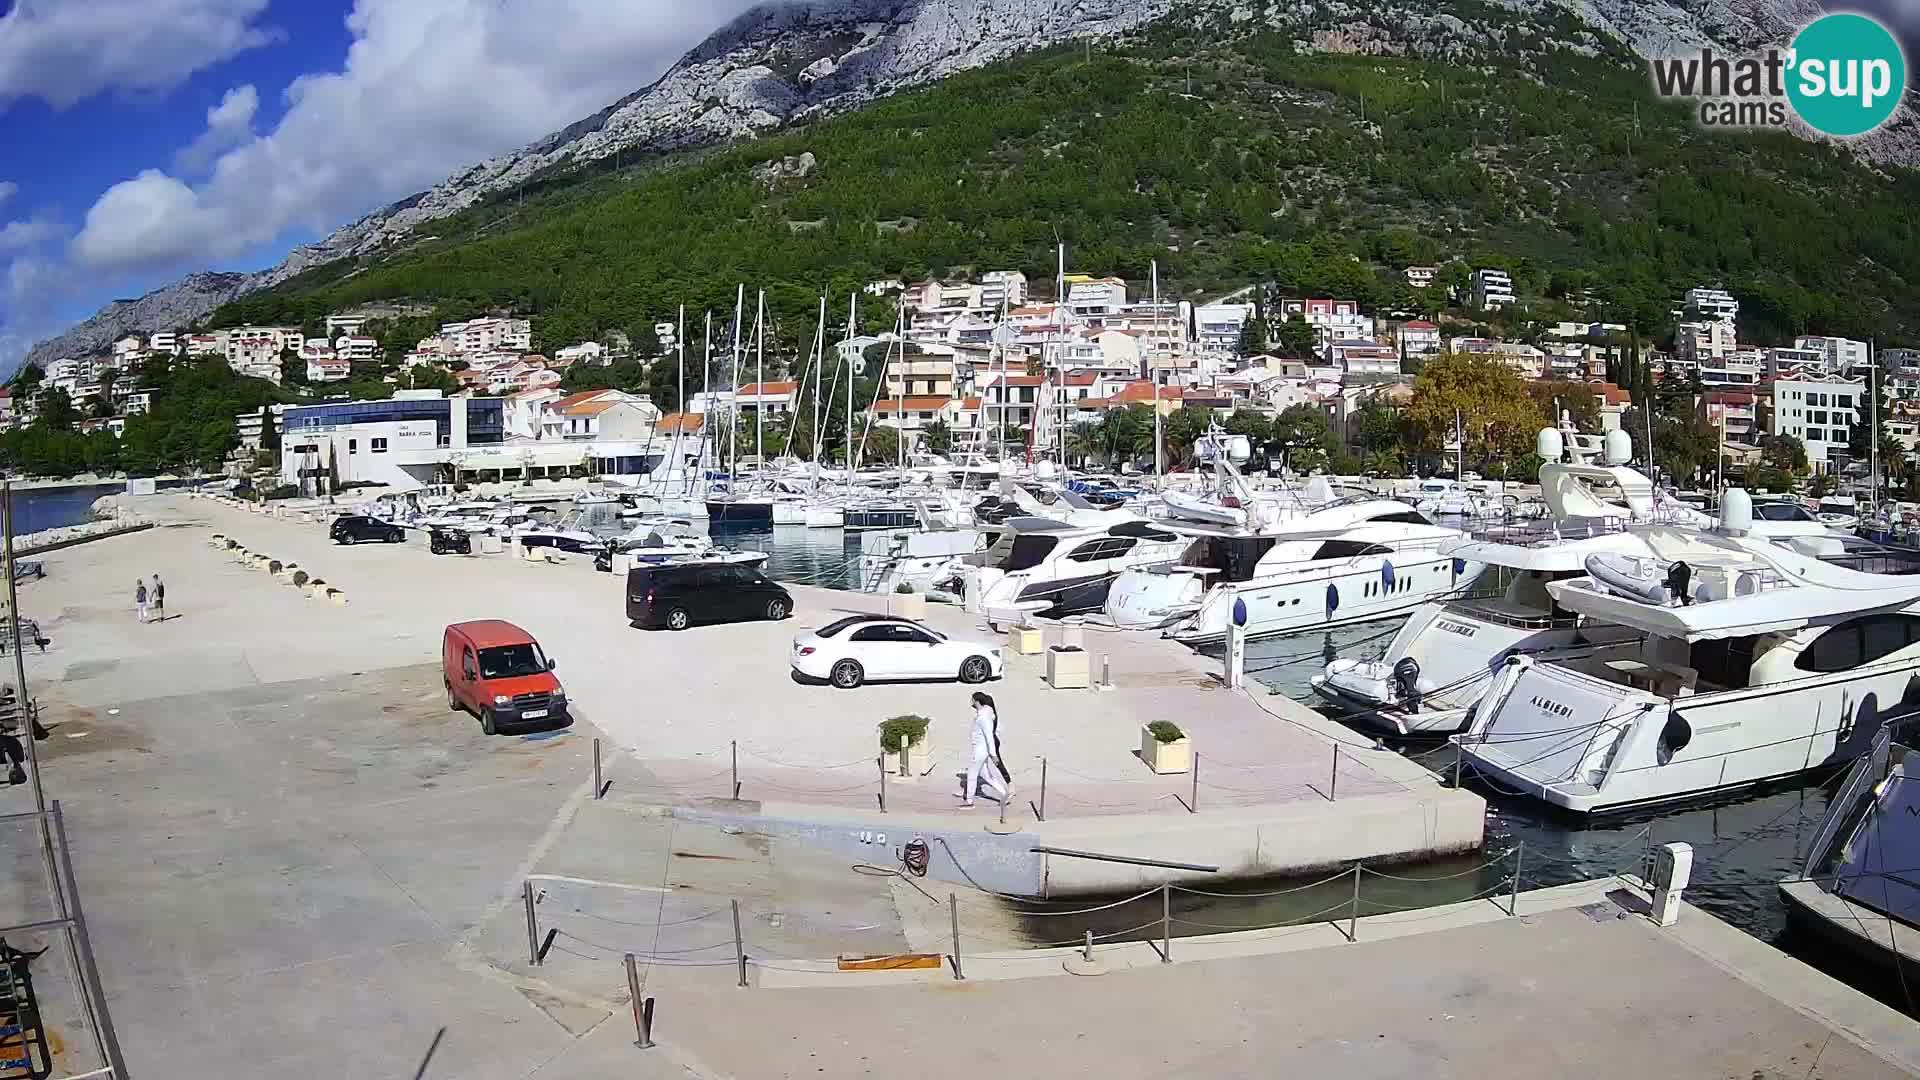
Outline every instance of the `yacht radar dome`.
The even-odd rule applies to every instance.
[[[1549,427],[1540,429],[1536,438],[1536,454],[1548,463],[1557,463],[1561,461],[1564,453],[1564,442],[1561,434],[1557,429]]]
[[[1608,465],[1616,466],[1628,464],[1632,457],[1632,441],[1630,435],[1624,430],[1616,429],[1606,433],[1604,447],[1605,460]]]
[[[1753,507],[1751,497],[1744,489],[1730,487],[1721,498],[1719,527],[1721,532],[1731,535],[1745,535],[1753,529]]]

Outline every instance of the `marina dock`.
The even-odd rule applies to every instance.
[[[1150,932],[1114,935],[1095,946],[1102,977],[1068,975],[1073,948],[1040,948],[1026,916],[955,876],[1033,882],[1033,845],[1137,853],[1254,872],[1239,856],[1305,866],[1410,856],[1439,820],[1479,823],[1478,800],[1298,709],[1220,688],[1205,663],[1163,642],[1087,643],[1114,656],[1117,690],[1050,691],[1025,656],[993,685],[1018,751],[1100,779],[1050,780],[1045,822],[1033,815],[1037,778],[1015,757],[1020,832],[996,836],[991,804],[959,812],[939,771],[889,789],[885,815],[866,789],[878,718],[909,710],[933,716],[935,753],[967,690],[948,684],[839,691],[785,681],[785,641],[807,621],[886,599],[795,590],[803,608],[787,623],[644,634],[618,619],[618,583],[583,566],[430,556],[413,544],[335,549],[319,529],[185,500],[156,502],[160,527],[55,553],[21,599],[52,640],[27,662],[54,736],[40,746],[49,786],[68,813],[79,880],[120,1037],[143,1076],[406,1075],[444,1027],[432,1075],[690,1077],[1033,1074],[1039,1060],[1066,1074],[1588,1076],[1614,1072],[1625,1047],[1648,1076],[1881,1077],[1915,1073],[1920,1045],[1911,1021],[1691,907],[1672,928],[1652,927],[1633,882],[1612,879],[1381,915],[1358,904],[1283,927],[1173,939],[1167,964]],[[493,738],[445,705],[436,653],[441,624],[489,614],[516,618],[547,642],[582,714],[570,731]],[[1142,719],[1159,714],[1186,727],[1203,754],[1197,813],[1191,776],[1144,778],[1131,754]],[[309,597],[207,544],[215,528],[316,571],[349,591],[344,606]],[[1058,858],[1039,864],[1040,884],[1058,893],[1128,887],[1157,870]],[[169,583],[169,621],[142,626],[122,593],[156,571]],[[637,1050],[623,955],[638,955],[636,983],[657,1005],[653,1050]],[[905,835],[942,838],[925,879],[887,872]],[[24,903],[38,873],[17,835],[4,895]],[[935,957],[914,971],[840,971],[840,957]],[[1268,769],[1209,793],[1206,754],[1217,744],[1222,762]],[[783,761],[742,767],[740,801],[720,746],[735,741]],[[1318,759],[1342,741],[1338,789],[1321,795]],[[592,790],[592,740],[606,747],[604,798]],[[36,972],[50,1002],[65,990],[57,965]],[[1107,864],[1125,886],[1065,878]],[[0,813],[30,801],[17,787],[0,795]]]

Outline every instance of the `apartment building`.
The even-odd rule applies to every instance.
[[[1397,375],[1401,373],[1399,352],[1393,347],[1372,342],[1336,341],[1326,347],[1324,354],[1329,363],[1340,368],[1346,375],[1374,374]]]
[[[1011,308],[1025,304],[1028,296],[1028,279],[1023,272],[1015,270],[989,271],[982,275],[978,301],[981,307],[997,311],[1003,306]]]
[[[1510,275],[1504,270],[1484,268],[1474,271],[1471,278],[1472,297],[1475,306],[1483,309],[1511,305],[1515,298]]]
[[[1716,319],[1700,321],[1682,322],[1676,326],[1675,353],[1681,360],[1705,367],[1707,362],[1721,360],[1732,353],[1737,346],[1733,322]]]
[[[1335,341],[1374,338],[1375,322],[1372,317],[1361,314],[1357,301],[1325,298],[1281,298],[1268,306],[1270,324],[1275,325],[1291,318],[1302,318],[1315,329],[1317,344],[1322,347]]]
[[[1864,372],[1870,359],[1868,343],[1839,337],[1805,336],[1795,339],[1795,348],[1820,354],[1826,373],[1830,375],[1849,376],[1857,372]]]
[[[1731,326],[1736,320],[1739,309],[1739,302],[1723,288],[1696,287],[1686,292],[1684,300],[1684,311],[1696,314],[1703,320],[1721,322]]]
[[[277,369],[282,349],[298,349],[305,340],[299,327],[243,326],[225,331],[224,354],[230,367],[245,374],[270,366]]]
[[[311,383],[320,383],[346,381],[351,377],[351,362],[335,357],[308,360],[306,364],[306,378]]]
[[[1077,279],[1068,277],[1067,306],[1074,315],[1097,325],[1109,317],[1121,314],[1128,304],[1126,284],[1116,276],[1093,279]]]
[[[523,352],[531,350],[531,322],[526,319],[498,317],[476,319],[460,323],[443,324],[439,336],[450,345],[449,351],[464,355],[498,352]],[[416,351],[430,351],[423,341]]]
[[[334,350],[337,358],[346,360],[350,363],[362,363],[377,362],[384,357],[377,339],[371,337],[355,335],[343,335],[334,340]]]
[[[179,351],[180,345],[180,338],[178,334],[172,331],[159,331],[149,336],[146,345],[146,349],[148,353],[170,356],[176,355]]]
[[[1437,267],[1429,266],[1407,266],[1404,271],[1406,283],[1411,287],[1418,289],[1426,289],[1432,285],[1437,275]]]
[[[1766,364],[1765,355],[1760,349],[1734,350],[1716,359],[1703,358],[1700,362],[1700,376],[1703,384],[1709,386],[1756,386],[1763,376]]]
[[[1774,433],[1799,438],[1805,446],[1808,458],[1817,471],[1824,471],[1831,452],[1844,453],[1849,440],[1850,428],[1856,421],[1868,391],[1864,380],[1858,378],[1782,379],[1772,382],[1772,397]]]
[[[736,394],[736,400],[743,413],[764,411],[767,416],[783,416],[792,412],[797,404],[799,384],[793,381],[771,381],[763,383],[751,383],[741,387]],[[948,372],[950,378],[952,368],[949,362]]]
[[[1748,443],[1755,442],[1761,433],[1756,431],[1757,411],[1757,393],[1745,390],[1713,390],[1704,395],[1703,405],[1709,425],[1717,429],[1723,426],[1727,440]]]
[[[1246,323],[1256,316],[1256,305],[1249,303],[1214,303],[1196,306],[1194,313],[1196,330],[1195,342],[1200,352],[1215,356],[1232,356],[1238,353],[1241,332]]]

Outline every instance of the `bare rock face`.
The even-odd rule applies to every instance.
[[[810,175],[817,166],[817,159],[812,152],[808,151],[796,156],[788,156],[778,160],[771,160],[758,165],[751,172],[756,181],[763,185],[771,185],[782,179],[801,179]]]
[[[225,303],[257,287],[253,275],[205,272],[197,273],[136,299],[115,301],[62,335],[37,344],[24,361],[42,367],[54,360],[105,351],[114,341],[129,334],[183,328]]]
[[[376,253],[422,225],[514,188],[552,166],[595,161],[623,151],[655,152],[753,137],[814,116],[842,111],[1023,52],[1068,41],[1120,37],[1169,15],[1229,33],[1266,27],[1292,33],[1302,44],[1334,51],[1414,55],[1467,62],[1502,43],[1529,16],[1556,19],[1570,12],[1590,28],[1562,32],[1560,44],[1588,53],[1625,48],[1651,58],[1709,45],[1738,51],[1780,41],[1823,10],[1817,0],[1489,0],[1493,10],[1441,0],[794,0],[760,5],[714,33],[652,85],[520,150],[475,164],[432,188],[380,209],[289,256],[281,265],[241,279],[232,295],[278,284],[310,267],[345,257]],[[1850,147],[1872,161],[1920,163],[1920,94],[1899,121]],[[180,283],[152,294],[168,312],[187,311],[220,291]],[[80,327],[113,326],[113,333],[163,328],[116,304]],[[34,350],[35,359],[75,350],[65,336]]]

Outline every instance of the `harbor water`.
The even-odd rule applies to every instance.
[[[14,490],[12,505],[14,533],[18,535],[82,524],[88,521],[93,503],[102,496],[124,492],[126,488],[124,481],[103,484],[69,487],[52,487]]]

